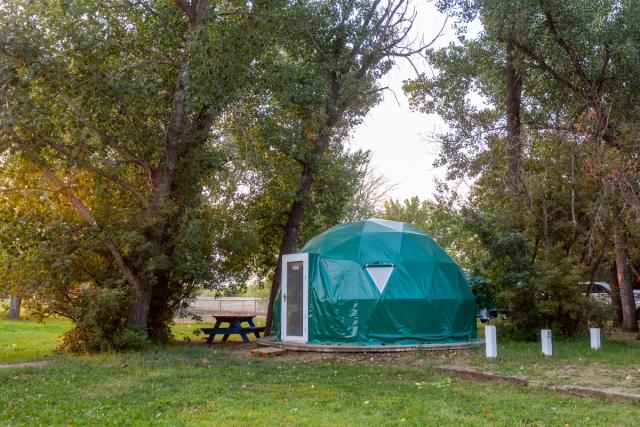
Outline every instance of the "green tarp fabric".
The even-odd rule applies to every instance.
[[[382,220],[369,220],[338,225],[310,240],[299,252],[309,254],[308,342],[315,344],[336,344],[365,345],[439,343],[467,342],[476,340],[475,299],[459,266],[431,237],[404,223]],[[280,310],[278,297],[273,328],[274,334],[280,338]],[[387,273],[378,275],[373,269],[386,266]]]

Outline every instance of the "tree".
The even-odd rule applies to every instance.
[[[12,320],[19,320],[20,318],[21,299],[19,296],[15,295],[12,294],[10,297],[9,310],[8,314],[8,318]]]
[[[405,0],[393,0],[386,2],[375,0],[330,0],[315,3],[308,9],[308,22],[314,23],[312,28],[299,25],[302,31],[297,33],[295,50],[291,53],[296,60],[303,60],[307,63],[315,81],[317,89],[309,103],[300,107],[305,119],[305,131],[300,141],[302,145],[298,158],[302,166],[294,199],[291,204],[283,230],[278,259],[273,277],[267,319],[267,330],[270,330],[274,302],[280,288],[282,255],[293,252],[299,240],[301,221],[315,180],[320,170],[325,153],[335,141],[339,141],[354,124],[358,123],[370,108],[379,100],[382,89],[377,83],[379,78],[391,69],[394,57],[408,57],[424,48],[413,50],[408,46],[407,38],[414,18],[409,9],[409,2]],[[301,58],[295,54],[304,54]]]
[[[531,290],[520,294],[534,308],[537,298],[550,293],[546,283],[555,275],[554,268],[569,269],[562,257],[572,258],[593,277],[604,274],[601,267],[612,245],[623,263],[618,263],[621,293],[627,306],[625,328],[637,328],[631,308],[626,234],[630,232],[637,186],[630,181],[637,180],[633,136],[638,113],[633,107],[640,93],[636,78],[631,76],[638,59],[633,53],[638,47],[633,35],[637,29],[638,5],[629,3],[599,2],[444,0],[437,3],[441,10],[455,17],[460,39],[444,48],[427,52],[428,61],[439,71],[433,76],[424,75],[406,85],[414,106],[430,113],[438,113],[448,122],[450,131],[437,137],[442,148],[438,165],[448,165],[450,178],[472,177],[474,182],[468,204],[475,210],[501,218],[521,233],[522,247],[532,258],[520,265],[525,276],[504,285],[512,290]],[[482,22],[483,30],[474,38],[465,37],[465,24],[476,18]],[[548,321],[547,302],[540,300],[540,311]],[[520,175],[520,188],[516,188],[514,177]],[[483,102],[471,102],[472,97],[480,98]],[[484,240],[491,248],[493,239]],[[504,230],[505,235],[516,236],[510,231]]]
[[[33,3],[11,2],[0,10],[0,84],[3,100],[0,128],[1,154],[25,162],[39,188],[56,204],[62,199],[85,224],[76,230],[98,243],[91,249],[105,266],[114,266],[127,296],[126,325],[147,330],[153,340],[165,339],[175,304],[197,284],[212,281],[212,229],[207,222],[206,188],[223,165],[224,151],[216,145],[215,123],[246,84],[244,77],[250,65],[269,38],[265,31],[277,21],[280,2],[243,2],[175,1],[171,3],[160,1],[129,2],[125,1],[66,3],[44,1]]]

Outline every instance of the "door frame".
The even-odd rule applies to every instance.
[[[308,253],[298,253],[294,254],[282,255],[281,276],[281,336],[283,341],[290,341],[307,343],[308,339],[308,281],[309,259]],[[287,333],[286,299],[288,291],[286,286],[287,282],[287,262],[303,261],[303,336],[288,336]]]

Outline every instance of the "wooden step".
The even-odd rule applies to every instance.
[[[254,356],[263,357],[271,357],[279,355],[285,352],[286,352],[286,350],[281,348],[271,347],[259,347],[261,348],[256,348],[251,350],[251,352]]]

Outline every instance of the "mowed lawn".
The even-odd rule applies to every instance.
[[[482,351],[471,352],[461,351],[450,353],[447,357],[431,360],[435,364],[450,364],[466,366],[481,371],[513,376],[520,376],[554,385],[575,385],[589,387],[612,389],[629,393],[640,394],[640,342],[636,338],[636,333],[627,333],[619,331],[603,330],[601,349],[596,351],[590,348],[590,336],[584,336],[569,340],[553,339],[553,357],[542,356],[540,342],[518,342],[501,339],[500,326],[498,324],[498,357],[494,359],[487,359]],[[484,327],[479,324],[479,335],[483,337]]]
[[[498,342],[498,358],[494,360],[486,359],[482,353],[469,356],[462,354],[454,357],[451,363],[466,365],[479,370],[509,375],[516,375],[556,384],[570,384],[601,388],[610,388],[633,393],[640,394],[640,343],[634,339],[636,333],[627,333],[627,341],[617,340],[603,340],[601,349],[597,351],[590,348],[589,336],[571,340],[553,340],[553,357],[542,356],[540,342]]]
[[[335,426],[422,425],[481,425],[563,426],[638,425],[640,406],[609,402],[599,399],[573,397],[514,385],[471,382],[451,378],[433,371],[434,357],[426,353],[414,353],[402,356],[370,355],[352,356],[290,353],[276,358],[257,358],[250,355],[251,344],[233,343],[209,347],[193,342],[153,348],[143,352],[71,357],[59,354],[44,368],[0,369],[0,416],[3,425],[148,425],[277,426],[330,425]],[[32,335],[43,333],[37,324],[25,322],[21,340],[30,340]],[[0,346],[6,346],[4,335],[0,335]]]
[[[62,335],[72,327],[72,323],[65,319],[48,319],[43,323],[39,323],[32,320],[26,320],[14,321],[8,320],[5,313],[0,312],[0,364],[22,362],[46,358],[51,356],[56,346],[60,343]]]

